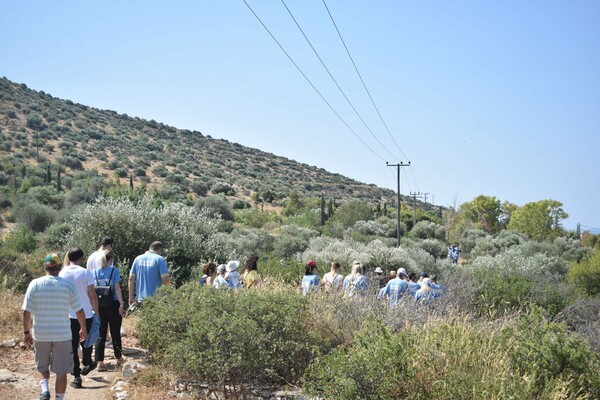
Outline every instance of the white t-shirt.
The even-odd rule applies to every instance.
[[[86,269],[93,272],[96,269],[100,268],[100,262],[101,250],[97,250],[94,252],[88,257],[86,265]]]
[[[73,265],[65,267],[60,271],[59,276],[64,279],[72,283],[75,287],[79,295],[84,313],[86,319],[92,318],[92,308],[89,296],[88,287],[90,285],[94,286],[94,276],[92,272],[80,266]],[[76,319],[76,310],[69,308],[69,318]]]
[[[323,283],[327,282],[331,284],[331,288],[333,291],[337,291],[342,289],[343,280],[343,276],[340,274],[335,275],[331,272],[327,272],[323,277]]]

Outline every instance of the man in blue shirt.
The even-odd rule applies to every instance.
[[[137,257],[133,262],[128,283],[129,293],[129,305],[133,304],[137,301],[139,302],[145,298],[153,295],[158,287],[163,286],[161,284],[170,285],[169,273],[165,258],[161,255],[163,247],[161,242],[155,241],[150,246],[149,250]]]
[[[406,276],[403,268],[400,268],[397,272],[397,276],[393,279],[388,282],[384,289],[379,293],[379,297],[387,296],[389,300],[390,306],[394,307],[397,306],[399,299],[407,292],[408,288],[408,283],[404,280]]]

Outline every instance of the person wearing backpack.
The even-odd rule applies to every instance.
[[[119,270],[113,265],[114,259],[114,254],[110,251],[104,255],[99,257],[100,267],[94,271],[95,290],[98,297],[100,316],[100,340],[96,348],[95,357],[98,364],[98,371],[106,371],[107,369],[104,363],[105,347],[107,332],[109,328],[113,346],[114,355],[117,360],[117,367],[123,364],[121,334],[122,316],[124,312],[124,303],[120,286],[121,278]]]
[[[366,277],[362,275],[363,269],[362,264],[358,261],[354,261],[352,267],[351,274],[345,277],[343,283],[344,295],[348,297],[354,297],[359,296],[365,294],[368,288],[368,282]]]
[[[84,253],[79,247],[68,251],[65,257],[63,269],[59,272],[58,276],[68,281],[74,285],[80,298],[86,321],[86,332],[90,331],[92,324],[93,316],[92,312],[99,314],[98,302],[94,288],[94,284],[92,273],[88,270],[80,266],[84,257]],[[86,375],[97,366],[92,360],[92,347],[86,348],[80,338],[79,332],[81,328],[76,315],[76,310],[70,309],[69,316],[71,325],[72,341],[73,363],[73,369],[72,373],[74,378],[70,385],[75,388],[82,388],[82,375]],[[80,367],[80,362],[78,352],[80,345],[82,348],[82,360],[83,368]]]

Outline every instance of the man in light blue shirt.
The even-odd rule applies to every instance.
[[[156,289],[164,284],[170,285],[169,273],[165,258],[161,255],[163,247],[161,242],[155,241],[150,246],[149,250],[135,259],[132,266],[128,283],[129,293],[129,304],[131,305],[142,300],[147,297],[151,296],[155,293]]]
[[[408,284],[405,280],[406,276],[404,268],[400,268],[397,272],[396,278],[393,279],[388,282],[384,289],[380,292],[379,297],[387,296],[391,307],[396,307],[400,299],[403,295],[407,293],[408,289]]]

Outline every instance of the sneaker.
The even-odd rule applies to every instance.
[[[82,388],[82,381],[81,377],[75,377],[71,383],[70,384],[71,387],[76,388]]]
[[[92,362],[92,364],[88,365],[84,365],[81,370],[81,375],[85,376],[87,375],[96,368],[98,364],[96,362]]]
[[[42,392],[39,397],[39,400],[50,400],[50,392],[48,391],[44,391],[46,392]]]
[[[98,371],[101,372],[106,372],[107,370],[106,366],[103,361],[102,363],[101,361],[99,362],[98,363]]]

